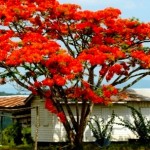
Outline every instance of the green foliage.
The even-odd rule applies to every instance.
[[[0,150],[33,150],[35,148],[32,146],[20,145],[18,146],[2,146],[1,145]]]
[[[26,127],[24,128],[23,128],[21,132],[22,132],[22,141],[24,145],[32,144],[33,142],[33,140],[31,136],[31,127]]]
[[[126,106],[131,109],[132,115],[134,121],[132,122],[128,121],[130,120],[125,120],[119,117],[118,118],[120,119],[121,123],[116,123],[119,125],[121,125],[128,128],[129,129],[135,134],[136,134],[139,139],[140,142],[143,143],[147,143],[150,139],[150,120],[148,120],[143,116],[141,112],[137,110],[133,107],[129,106]]]
[[[22,126],[18,123],[17,122],[9,126],[2,131],[2,138],[1,143],[2,145],[6,145],[13,146],[22,144],[26,145],[34,143],[33,142],[33,141],[31,137],[31,128],[27,127],[26,128],[22,128]]]
[[[20,139],[21,135],[21,128],[20,124],[16,122],[16,123],[13,124],[9,126],[2,131],[2,144],[7,145],[11,145],[11,146],[19,144],[21,144],[21,137]]]
[[[97,88],[96,91],[95,91],[97,95],[102,96],[103,95],[102,88]]]
[[[96,150],[101,150],[99,149],[106,150],[150,150],[150,146],[149,144],[141,145],[138,143],[134,144],[136,143],[131,144],[127,143],[111,143],[111,145],[110,146],[105,148],[101,148],[97,147],[94,143],[89,143],[85,142],[87,143],[83,143],[83,149],[86,150],[91,150],[89,149]],[[2,146],[1,145],[0,150],[32,150],[35,148],[32,146],[28,146],[21,145],[12,147],[6,146]],[[68,150],[70,149],[65,149],[64,146],[65,145],[56,144],[54,145],[53,145],[45,147],[41,146],[43,147],[39,146],[38,149],[38,150]]]
[[[114,112],[113,112],[110,119],[106,122],[105,123],[104,118],[101,118],[100,121],[96,115],[95,118],[91,118],[88,124],[90,129],[91,129],[92,132],[94,137],[96,138],[96,143],[101,146],[101,147],[106,146],[110,144],[110,140],[113,128],[113,124],[114,122],[115,116]]]

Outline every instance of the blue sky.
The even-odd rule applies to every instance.
[[[101,9],[103,9],[107,7],[111,7],[118,8],[120,9],[122,13],[121,17],[124,18],[130,18],[134,17],[137,18],[143,22],[150,22],[150,0],[59,0],[60,3],[71,3],[78,4],[84,9],[92,10],[95,11]],[[136,84],[133,88],[150,88],[150,77],[148,76]],[[0,86],[0,91],[3,91],[11,93],[17,92],[13,87],[12,85],[8,84],[6,85],[4,85]]]
[[[96,10],[103,9],[107,7],[111,7],[118,8],[122,11],[122,17],[125,18],[129,18],[134,17],[138,18],[142,21],[146,22],[150,22],[150,0],[59,0],[60,3],[72,3],[79,4],[83,9]]]

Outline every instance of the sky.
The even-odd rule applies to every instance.
[[[68,3],[79,4],[82,8],[83,9],[96,11],[97,10],[103,9],[108,7],[112,7],[117,8],[121,10],[122,14],[121,16],[124,18],[128,18],[135,17],[140,19],[141,21],[146,22],[150,22],[150,8],[149,10],[150,4],[150,0],[74,0],[59,0],[60,3]]]
[[[69,3],[78,4],[83,8],[81,9],[88,10],[92,10],[94,11],[103,9],[108,7],[112,7],[120,9],[122,13],[121,17],[124,18],[130,18],[134,17],[139,19],[140,21],[145,22],[150,22],[150,0],[59,0],[60,3]],[[147,77],[143,79],[132,87],[133,88],[150,88],[150,76]],[[19,92],[11,85],[13,84],[9,84],[5,85],[1,85],[0,88],[0,92],[2,91],[12,93],[14,93]]]

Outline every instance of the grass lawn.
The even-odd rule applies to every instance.
[[[0,146],[0,150],[32,150],[35,149],[31,146],[26,146],[20,145],[22,146]]]
[[[129,143],[112,143],[109,147],[105,148],[101,148],[94,144],[84,143],[84,150],[91,150],[89,149],[94,150],[150,150],[150,144],[148,145],[141,145],[137,143],[127,144]],[[19,146],[14,147],[4,146],[0,146],[0,150],[34,150],[34,147],[32,146],[25,146],[21,145]],[[70,150],[64,146],[56,145],[52,145],[48,147],[41,147],[43,146],[38,147],[38,150]]]

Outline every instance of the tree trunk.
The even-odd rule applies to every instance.
[[[74,137],[73,141],[71,142],[73,142],[70,147],[70,150],[83,150],[83,135],[81,134],[76,134]]]
[[[74,145],[75,146],[71,149],[74,150],[83,150],[83,142],[81,138],[76,137]]]
[[[93,103],[89,104],[85,104],[85,106],[83,110],[82,109],[82,114],[79,122],[78,123],[77,127],[76,129],[72,129],[70,128],[69,133],[67,129],[66,131],[68,136],[69,142],[71,146],[70,145],[70,150],[83,150],[83,140],[84,132],[88,122],[89,116],[91,112],[93,107]],[[64,124],[65,127],[68,124]]]

